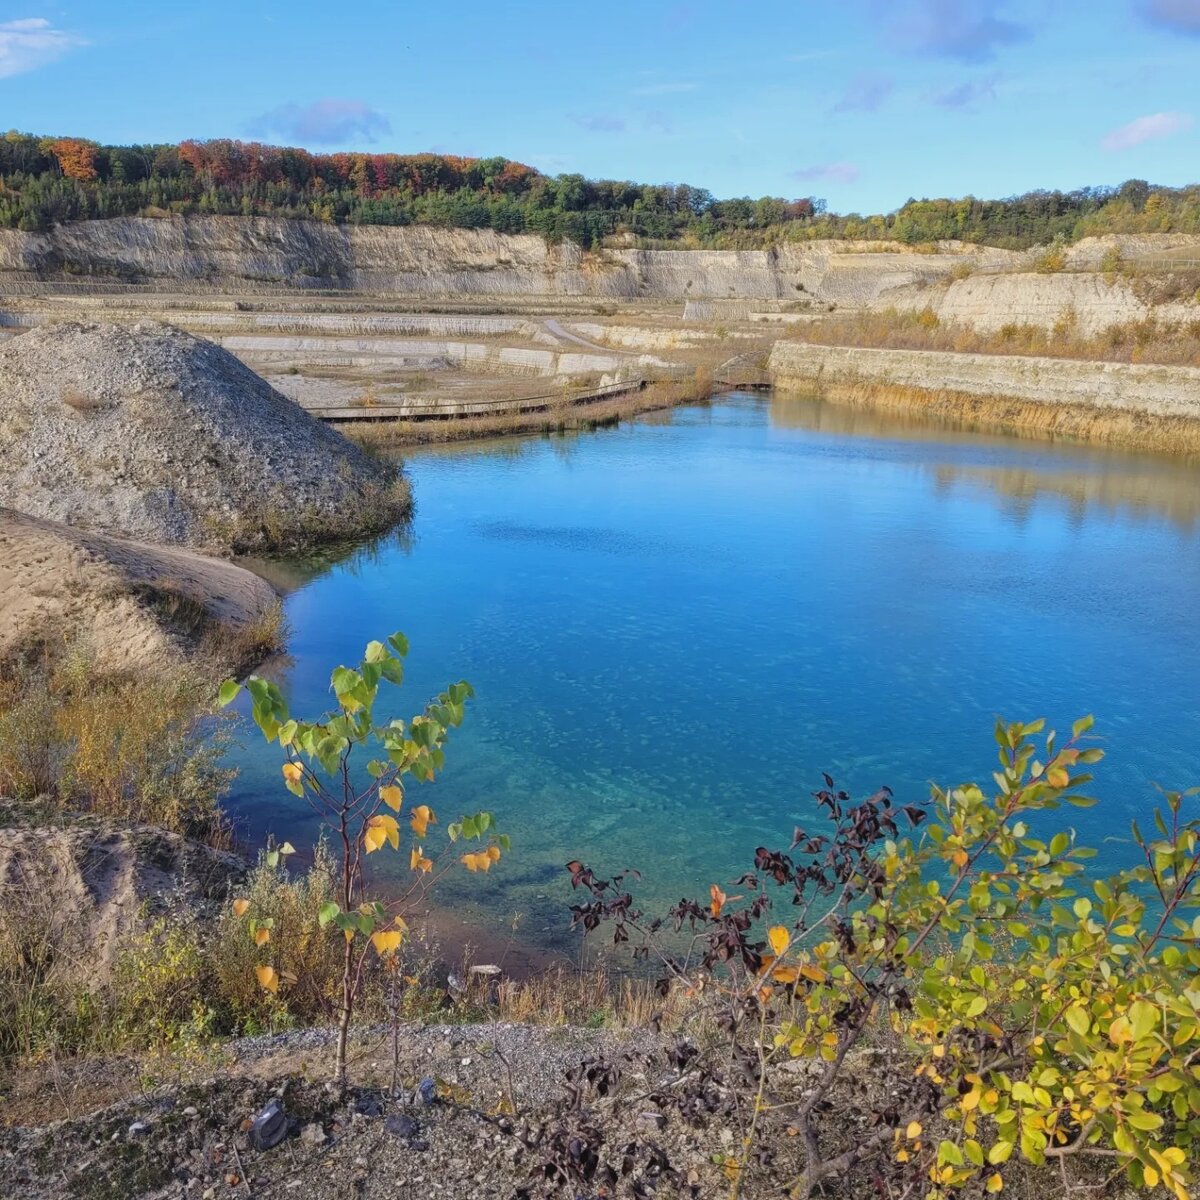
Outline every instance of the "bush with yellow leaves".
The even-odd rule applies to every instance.
[[[751,1077],[741,1158],[732,1158],[733,1196],[752,1173],[772,1168],[755,1150],[766,1130],[784,1120],[803,1150],[803,1166],[782,1185],[804,1199],[836,1182],[840,1194],[924,1195],[928,1200],[1003,1190],[1011,1171],[1053,1168],[1064,1195],[1073,1191],[1078,1169],[1093,1161],[1124,1174],[1128,1184],[1189,1200],[1200,1128],[1200,819],[1193,792],[1168,792],[1153,813],[1154,836],[1131,826],[1138,861],[1101,879],[1084,873],[1095,852],[1077,843],[1073,829],[1050,833],[1048,815],[1064,805],[1089,807],[1087,768],[1103,755],[1087,742],[1088,717],[1061,744],[1052,732],[1037,746],[1044,723],[996,725],[1000,764],[991,796],[975,784],[933,791],[927,804],[898,804],[887,788],[857,803],[829,780],[815,798],[832,826],[818,834],[798,827],[787,850],[758,849],[733,898],[715,883],[706,901],[681,901],[666,917],[650,922],[635,907],[621,876],[600,880],[580,861],[571,862],[572,882],[593,896],[571,910],[585,932],[611,921],[615,939],[663,963],[662,994],[683,987],[721,1009],[732,1039],[723,1061],[741,1063]],[[882,1048],[885,1062],[878,1106],[851,1137],[829,1114],[873,1047]],[[809,1062],[807,1084],[795,1099],[779,1100],[796,1059]],[[689,1061],[693,1092],[709,1097],[703,1067]],[[683,954],[662,937],[671,928],[691,931]],[[775,903],[787,904],[787,924],[768,916]]]

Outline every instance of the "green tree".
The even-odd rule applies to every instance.
[[[332,672],[330,685],[337,707],[314,720],[294,719],[278,685],[254,675],[246,681],[252,718],[266,740],[283,750],[282,776],[287,790],[310,804],[331,836],[339,864],[338,897],[321,907],[320,925],[337,927],[345,940],[334,1072],[335,1083],[345,1085],[348,1035],[366,964],[371,954],[392,961],[406,934],[405,907],[457,864],[472,872],[487,872],[509,847],[508,836],[497,831],[491,813],[482,811],[447,826],[447,843],[474,842],[474,847],[457,858],[427,852],[428,829],[438,821],[429,805],[408,806],[407,815],[412,834],[409,864],[415,882],[390,902],[371,898],[363,858],[388,846],[398,852],[401,843],[400,816],[406,800],[405,781],[431,783],[444,766],[445,746],[450,730],[461,725],[472,689],[465,681],[452,684],[411,721],[375,717],[382,684],[400,686],[409,643],[399,632],[383,642],[371,641],[356,668],[338,667]],[[255,967],[260,986],[273,993],[295,981],[281,977],[269,959],[272,921],[254,914],[247,900],[234,900],[234,913],[249,920],[249,933],[267,957]],[[239,696],[243,685],[227,680],[218,699],[224,707]],[[270,867],[294,850],[287,843],[267,856]],[[366,754],[365,779],[357,779],[355,769]]]

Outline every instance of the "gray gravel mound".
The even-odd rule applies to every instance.
[[[0,452],[6,469],[0,479],[0,503],[34,516],[136,539],[224,550],[267,549],[379,531],[406,515],[411,505],[407,485],[394,465],[376,459],[315,419],[219,346],[157,321],[126,325],[69,322],[37,328],[0,347]]]

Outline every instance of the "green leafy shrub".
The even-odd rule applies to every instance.
[[[572,907],[575,924],[589,931],[611,921],[615,939],[662,963],[661,990],[707,995],[731,1033],[715,1064],[690,1061],[687,1087],[660,1089],[667,1108],[710,1095],[724,1063],[741,1063],[746,1080],[738,1093],[748,1117],[740,1155],[732,1158],[733,1195],[756,1162],[760,1140],[786,1122],[804,1148],[803,1166],[786,1184],[792,1196],[807,1197],[836,1181],[840,1194],[867,1194],[868,1178],[884,1193],[940,1199],[971,1191],[1000,1192],[1011,1172],[1053,1170],[1069,1195],[1080,1167],[1094,1160],[1123,1172],[1128,1184],[1188,1200],[1200,1127],[1200,817],[1192,793],[1165,793],[1148,837],[1135,821],[1130,834],[1141,861],[1104,878],[1084,874],[1094,851],[1078,844],[1072,828],[1051,832],[1050,815],[1062,807],[1093,804],[1084,791],[1103,752],[1087,744],[1088,718],[1061,744],[1052,732],[1037,746],[1043,723],[996,725],[999,767],[991,795],[975,784],[933,791],[927,804],[897,804],[887,788],[857,803],[828,780],[816,798],[829,823],[823,832],[797,828],[787,850],[760,848],[732,898],[716,883],[705,900],[685,900],[655,921],[637,911],[624,876],[600,880],[579,860],[570,864],[573,884],[592,897]],[[865,1051],[874,1045],[886,1056],[882,1090],[856,1138],[825,1117],[853,1084]],[[811,1063],[807,1085],[795,1101],[764,1106],[763,1097],[779,1094],[795,1059]],[[664,931],[690,931],[682,952]]]

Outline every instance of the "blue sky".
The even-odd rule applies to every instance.
[[[1140,178],[1175,185],[1200,179],[1200,0],[840,0],[824,5],[793,0],[611,0],[602,5],[526,0],[476,2],[281,0],[68,0],[0,2],[0,126],[121,143],[226,136],[266,140],[324,150],[355,148],[508,156],[548,171],[706,186],[718,195],[820,195],[837,211],[888,211],[915,195],[1003,196],[1035,187],[1071,187]]]

